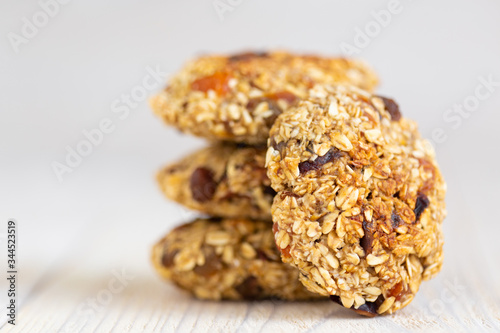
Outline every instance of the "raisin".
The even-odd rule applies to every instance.
[[[342,152],[336,148],[331,148],[326,154],[322,156],[318,156],[314,161],[306,161],[299,163],[299,170],[301,174],[304,174],[312,170],[316,170],[320,169],[321,166],[327,163],[335,160],[341,157],[342,156]]]
[[[237,54],[236,54],[228,58],[228,61],[231,62],[246,61],[251,60],[257,58],[261,58],[268,57],[269,54],[266,52],[245,52]]]
[[[212,199],[215,193],[218,184],[214,179],[213,172],[206,168],[200,167],[195,170],[191,176],[190,181],[190,187],[193,199],[199,202],[204,202],[208,201]]]
[[[268,97],[257,97],[249,100],[246,107],[251,112],[253,112],[257,106],[261,103],[266,102],[268,105],[268,109],[273,112],[272,113],[272,114],[265,119],[265,124],[269,127],[273,125],[277,117],[282,113],[282,109],[279,106],[275,100],[267,98]]]
[[[364,231],[364,235],[360,240],[360,244],[362,247],[366,255],[370,254],[372,251],[373,247],[374,233],[375,231],[371,222],[365,221],[363,221],[362,226]]]
[[[222,269],[222,264],[219,258],[216,254],[212,252],[207,256],[205,258],[205,263],[201,266],[196,266],[193,270],[195,274],[205,277],[209,277],[213,275]]]
[[[404,224],[404,222],[402,218],[395,212],[393,211],[391,215],[391,221],[393,228],[396,228],[403,224]]]
[[[374,317],[378,315],[377,310],[379,306],[380,305],[376,302],[366,302],[366,303],[362,305],[357,309],[353,307],[349,308],[352,310],[361,315],[368,317]],[[339,296],[331,295],[330,298],[332,301],[343,306],[343,305]]]
[[[416,217],[416,221],[419,221],[420,217],[424,210],[428,207],[430,202],[427,196],[426,195],[421,193],[421,194],[418,195],[415,206],[414,212]]]
[[[282,156],[282,152],[285,147],[286,147],[286,143],[285,142],[275,143],[277,142],[273,139],[275,138],[271,138],[271,142],[270,144],[273,149],[278,151],[280,154],[280,156]]]
[[[398,104],[393,100],[392,99],[380,96],[376,96],[380,98],[381,98],[384,104],[386,109],[390,115],[393,121],[397,121],[401,119],[401,115]]]
[[[241,295],[243,299],[248,300],[254,300],[260,298],[263,292],[262,288],[259,284],[257,278],[253,276],[249,276],[251,277],[246,278],[243,282],[235,287],[236,291]]]
[[[165,252],[162,257],[162,265],[167,268],[172,267],[174,264],[174,259],[179,250],[174,250],[170,252]]]
[[[376,303],[374,302],[364,302],[366,303],[362,305],[357,309],[353,309],[355,312],[361,315],[368,317],[374,317],[378,315],[377,311],[378,307]]]
[[[216,92],[219,96],[225,95],[229,90],[228,82],[231,77],[228,73],[224,72],[217,72],[212,75],[200,78],[192,82],[191,87],[194,90],[205,92],[212,90]]]

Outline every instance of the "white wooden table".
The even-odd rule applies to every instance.
[[[478,268],[485,262],[477,261],[467,268],[452,267],[452,260],[448,260],[444,272],[434,281],[423,285],[420,293],[414,302],[404,310],[394,315],[372,319],[362,318],[330,302],[308,303],[288,303],[272,301],[254,302],[209,302],[195,300],[183,292],[160,281],[145,263],[124,260],[121,265],[114,262],[107,269],[97,270],[81,264],[88,260],[82,256],[66,258],[55,264],[37,279],[30,282],[28,266],[22,270],[23,283],[18,288],[24,291],[16,327],[6,324],[1,331],[8,332],[184,332],[188,331],[205,332],[227,331],[250,332],[302,332],[309,331],[328,332],[337,331],[364,332],[368,330],[401,332],[412,331],[427,332],[431,331],[466,332],[483,330],[500,331],[500,303],[498,281],[491,270],[481,273]],[[98,297],[113,276],[112,267],[119,271],[123,266],[133,278],[120,293],[113,294],[109,304],[98,304],[103,309],[91,310],[90,304],[82,314],[78,308],[87,297]],[[93,255],[101,255],[102,251],[94,250]],[[30,268],[36,270],[36,263]],[[139,257],[146,257],[145,252]],[[74,263],[78,259],[81,263]]]

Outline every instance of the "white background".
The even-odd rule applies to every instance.
[[[18,46],[18,53],[9,40],[9,33],[22,35],[23,18],[30,19],[42,10],[38,1],[2,1],[0,5],[0,233],[5,232],[7,218],[18,220],[19,303],[18,325],[35,325],[36,330],[245,329],[241,324],[254,319],[257,326],[265,330],[287,327],[287,332],[315,328],[360,330],[372,324],[381,329],[407,330],[429,329],[437,330],[500,328],[498,177],[500,85],[467,118],[462,118],[457,129],[443,119],[445,111],[473,96],[482,76],[500,82],[500,1],[400,1],[400,12],[354,56],[363,58],[375,68],[381,79],[379,93],[396,99],[404,115],[418,121],[423,135],[431,138],[432,130],[442,127],[448,138],[435,146],[439,162],[448,185],[448,218],[444,221],[446,261],[442,275],[423,285],[420,296],[399,315],[364,322],[334,305],[220,305],[193,301],[187,296],[160,282],[148,264],[150,246],[174,225],[185,222],[193,215],[175,204],[165,201],[153,180],[156,169],[205,143],[166,127],[150,111],[146,99],[130,110],[129,116],[122,120],[110,107],[122,94],[129,94],[148,75],[147,68],[160,68],[165,73],[175,73],[187,59],[206,52],[229,52],[249,49],[284,49],[338,56],[343,42],[353,45],[357,29],[363,30],[374,21],[371,11],[387,10],[388,1],[233,1],[232,9],[219,16],[211,1],[71,1],[61,6],[35,36]],[[91,319],[80,320],[76,308],[85,297],[95,295],[112,276],[112,270],[125,268],[136,277],[127,288],[132,300],[125,301],[120,294]],[[85,138],[81,131],[97,128],[103,118],[112,119],[114,130],[60,183],[51,165],[55,161],[64,163],[67,146],[74,148]],[[141,314],[132,301],[138,294],[145,295],[156,315],[157,325],[153,325],[147,318],[155,316]],[[444,295],[447,283],[458,283],[460,292],[454,298]],[[242,306],[242,315],[237,313],[228,320],[218,314]],[[127,313],[116,309],[117,304],[128,304],[132,309]],[[291,322],[286,311],[301,309]],[[266,314],[262,306],[272,306],[273,315]],[[2,282],[0,300],[7,301]]]

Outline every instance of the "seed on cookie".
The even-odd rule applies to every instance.
[[[361,314],[369,316],[392,313],[410,303],[422,282],[435,276],[441,269],[443,258],[443,238],[441,225],[446,213],[444,201],[446,186],[437,165],[432,148],[420,135],[415,123],[402,117],[396,102],[387,98],[376,96],[354,87],[316,85],[305,99],[279,116],[271,129],[266,163],[272,186],[277,192],[272,208],[274,235],[284,261],[298,268],[302,272],[301,280],[310,291],[330,294],[332,300]]]
[[[188,63],[179,73],[171,78],[167,88],[151,99],[151,105],[155,113],[168,124],[176,127],[182,131],[210,139],[250,143],[251,144],[266,143],[269,131],[277,116],[306,96],[309,89],[317,83],[353,85],[371,91],[377,84],[377,78],[373,71],[361,61],[341,58],[333,58],[278,52],[248,52],[229,56],[214,55],[201,57]]]

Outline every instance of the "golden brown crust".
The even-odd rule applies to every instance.
[[[204,56],[188,63],[183,70],[171,79],[167,88],[151,99],[151,105],[155,113],[168,124],[176,127],[182,131],[213,140],[224,140],[249,143],[266,143],[269,130],[277,115],[301,98],[305,97],[307,90],[317,83],[340,84],[354,85],[370,91],[377,85],[377,78],[371,69],[361,61],[338,58],[325,58],[314,56],[297,55],[284,52],[272,52],[270,53],[247,53],[230,56]]]
[[[240,146],[233,144],[216,144],[197,151],[179,161],[164,168],[158,173],[157,178],[159,185],[167,197],[187,207],[213,216],[228,217],[244,217],[258,219],[271,220],[271,204],[275,193],[270,186],[270,181],[267,176],[265,166],[265,147],[258,147]]]
[[[280,261],[279,254],[275,246],[270,222],[254,221],[242,219],[198,219],[190,223],[183,225],[173,230],[155,245],[152,252],[152,260],[155,268],[161,276],[188,291],[198,298],[215,300],[226,299],[238,300],[243,299],[251,300],[256,299],[278,298],[285,300],[307,300],[324,298],[310,292],[298,281],[298,270]]]
[[[401,117],[396,103],[355,88],[318,86],[311,90],[309,98],[280,116],[271,130],[267,157],[268,175],[277,194],[273,206],[273,217],[276,242],[282,253],[283,261],[298,267],[303,275],[301,280],[311,291],[333,296],[346,307],[373,314],[391,313],[411,302],[422,280],[430,279],[441,270],[443,239],[441,224],[446,214],[444,199],[446,187],[435,160],[432,147],[420,137],[415,123]]]

